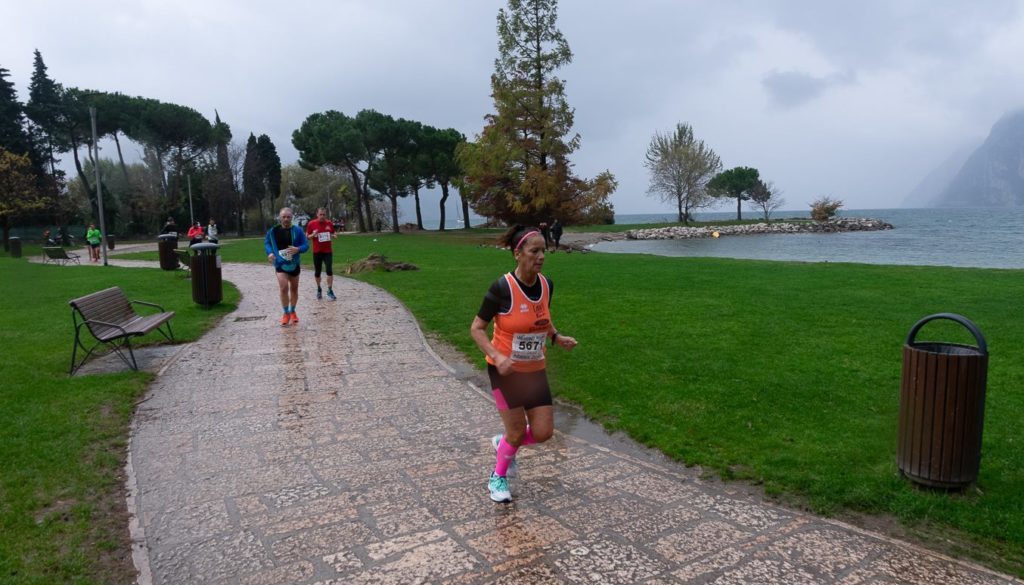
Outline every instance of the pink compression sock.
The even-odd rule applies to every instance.
[[[503,477],[507,474],[507,470],[510,463],[515,456],[517,448],[510,445],[503,436],[500,441],[497,449],[495,469],[495,474]]]
[[[527,424],[525,433],[524,438],[520,446],[523,446],[535,444],[538,442],[533,438],[531,427]]]

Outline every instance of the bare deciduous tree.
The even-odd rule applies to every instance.
[[[764,215],[765,221],[770,221],[771,213],[777,210],[785,203],[785,199],[781,197],[782,191],[775,186],[772,182],[767,182],[759,181],[757,185],[750,191],[750,199],[748,204],[752,209],[761,211]]]
[[[691,125],[684,123],[679,123],[673,132],[666,134],[656,133],[652,138],[647,151],[644,164],[650,173],[649,194],[659,194],[664,201],[677,203],[678,221],[688,223],[694,210],[709,205],[710,199],[706,187],[707,183],[722,167],[720,159],[716,153],[701,140],[695,139]]]

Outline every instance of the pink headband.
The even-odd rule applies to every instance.
[[[525,241],[530,237],[535,234],[540,234],[540,232],[536,230],[532,230],[534,231],[527,232],[519,241],[515,247],[513,251],[517,252]]]

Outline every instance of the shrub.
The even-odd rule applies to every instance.
[[[811,208],[810,217],[817,221],[825,221],[835,216],[837,212],[844,204],[841,200],[836,200],[829,197],[821,197],[810,204]]]

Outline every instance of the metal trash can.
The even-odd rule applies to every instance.
[[[18,258],[22,257],[22,247],[20,237],[13,236],[9,238],[9,253],[10,257],[14,258]]]
[[[178,241],[176,232],[175,233],[162,234],[158,236],[158,242],[159,260],[161,269],[173,271],[177,269],[178,265],[178,260],[175,253]]]
[[[961,489],[976,480],[979,472],[987,375],[988,353],[986,341],[977,326],[965,317],[950,313],[940,313],[923,318],[912,327],[903,348],[903,361],[900,396],[898,446],[898,466],[903,475],[915,483],[945,489]],[[977,346],[938,342],[916,342],[916,335],[925,324],[938,319],[952,320],[966,327],[975,338]]]
[[[107,246],[108,250],[113,250],[115,247],[115,236],[109,233],[106,237]]]
[[[190,260],[190,267],[193,299],[195,303],[207,307],[217,304],[222,301],[222,280],[221,259],[218,253],[219,244],[200,243],[190,246],[193,254]]]

